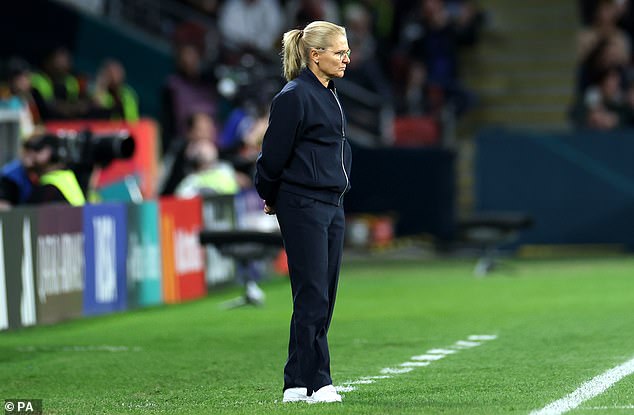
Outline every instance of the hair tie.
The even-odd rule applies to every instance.
[[[304,33],[303,29],[300,29],[299,37],[301,37],[299,38],[303,37],[303,33]]]

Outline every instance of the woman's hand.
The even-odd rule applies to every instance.
[[[268,215],[275,215],[276,212],[274,207],[271,206],[265,203],[264,208],[264,213],[266,213]]]

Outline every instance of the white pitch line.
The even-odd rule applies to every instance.
[[[486,341],[498,339],[496,335],[472,335],[468,337],[468,340],[473,341]]]
[[[352,386],[351,386],[340,385],[335,388],[337,392],[345,393],[354,391],[355,389],[356,391],[356,387]]]
[[[482,345],[484,342],[497,339],[497,335],[471,335],[465,340],[459,340],[447,348],[440,348],[430,349],[424,354],[410,357],[410,360],[402,363],[397,367],[388,367],[380,370],[381,375],[375,376],[365,376],[353,381],[344,382],[340,385],[335,387],[337,391],[342,393],[351,392],[357,390],[356,385],[370,384],[376,382],[374,380],[391,378],[396,375],[407,373],[412,371],[418,367],[424,367],[429,365],[433,362],[462,350]]]
[[[422,361],[434,361],[439,360],[445,357],[445,355],[441,354],[424,354],[422,355],[413,356],[412,355],[411,360]]]
[[[458,351],[455,350],[447,349],[431,349],[426,352],[429,354],[438,354],[445,355],[454,354]]]
[[[460,349],[470,348],[480,346],[482,343],[474,341],[468,341],[460,340],[455,343],[453,347]]]
[[[630,374],[634,373],[634,358],[607,371],[584,383],[577,389],[568,395],[558,400],[553,402],[539,410],[532,411],[529,415],[559,415],[576,408],[584,402],[593,398],[601,394],[611,386]]]
[[[384,368],[379,371],[383,374],[400,374],[407,373],[413,370],[414,369],[410,367],[408,368]]]
[[[401,364],[399,365],[402,367],[422,367],[427,366],[431,363],[428,361],[423,361],[415,362],[409,361]]]
[[[371,384],[375,382],[375,380],[371,379],[358,379],[358,380],[347,382],[346,385],[350,385],[367,384]]]

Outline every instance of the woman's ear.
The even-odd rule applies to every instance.
[[[319,62],[319,53],[316,49],[312,48],[311,49],[310,54],[310,58],[313,63],[318,64]]]

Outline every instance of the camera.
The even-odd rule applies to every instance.
[[[117,132],[105,134],[96,134],[88,129],[79,131],[63,130],[34,137],[28,140],[23,144],[24,148],[38,151],[46,146],[53,149],[52,161],[66,164],[67,166],[106,167],[115,159],[129,159],[134,155],[135,147],[134,139],[126,129]]]
[[[55,134],[57,139],[56,154],[58,160],[70,166],[105,167],[116,159],[129,159],[134,155],[135,147],[135,143],[133,138],[127,130],[104,134],[97,134],[88,129],[79,131],[59,131]]]

